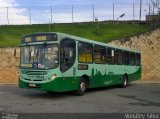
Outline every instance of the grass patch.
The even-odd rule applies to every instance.
[[[108,42],[113,40],[116,39],[128,36],[133,35],[150,30],[151,28],[150,26],[142,24],[143,25],[133,24],[111,24],[103,22],[101,23],[83,23],[65,24],[55,24],[47,25],[49,24],[33,25],[22,25],[4,26],[0,26],[0,47],[3,47],[20,45],[20,40],[22,36],[28,34],[38,32],[50,32],[48,31],[55,32],[60,32],[69,34],[77,36],[94,40],[107,43]]]

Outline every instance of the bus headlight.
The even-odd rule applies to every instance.
[[[51,80],[54,80],[57,76],[57,74],[53,74],[51,77]]]
[[[23,79],[24,78],[20,75],[19,74],[19,79]]]

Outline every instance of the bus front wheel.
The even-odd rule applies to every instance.
[[[121,86],[122,88],[126,88],[128,85],[128,77],[125,75],[123,78]]]
[[[76,91],[76,95],[80,96],[84,95],[85,92],[87,87],[87,83],[85,79],[85,78],[82,77],[79,82],[78,86],[78,90]]]

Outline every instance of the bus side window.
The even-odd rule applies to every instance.
[[[118,65],[122,65],[123,63],[122,57],[123,53],[122,55],[123,52],[120,50],[116,50],[115,53],[115,63]]]
[[[125,65],[129,65],[129,52],[128,51],[124,51],[123,54],[123,64]]]
[[[141,59],[140,54],[137,53],[136,56],[135,61],[137,66],[141,65],[140,64]]]
[[[79,62],[84,63],[92,63],[93,61],[92,62],[93,58],[93,45],[92,44],[84,43],[78,43],[78,58]]]
[[[114,55],[115,57],[115,50],[110,48],[107,48],[107,64],[115,64]]]
[[[133,66],[135,65],[135,53],[130,53],[130,65]]]
[[[76,45],[75,41],[71,39],[66,38],[62,40],[60,44],[60,64],[61,62],[60,67],[61,71],[63,72],[67,70],[72,67],[75,61],[76,51]]]
[[[106,48],[104,47],[99,46],[95,45],[94,48],[94,62],[97,63],[102,64],[106,63]]]

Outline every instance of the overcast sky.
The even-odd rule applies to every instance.
[[[106,15],[109,17],[104,19],[108,20],[113,16],[112,13],[112,4],[114,3],[116,7],[116,12],[117,16],[114,17],[118,17],[121,13],[126,13],[124,19],[131,17],[133,12],[132,8],[133,3],[135,3],[135,12],[137,12],[138,13],[139,9],[139,4],[140,0],[0,0],[0,24],[9,24],[7,23],[14,24],[26,24],[30,22],[29,9],[28,9],[30,6],[30,10],[32,18],[32,23],[46,22],[50,21],[49,18],[50,10],[49,6],[52,6],[54,10],[53,11],[54,17],[53,21],[56,22],[64,22],[64,20],[67,22],[71,22],[72,17],[71,14],[72,9],[71,5],[79,5],[82,7],[74,7],[74,11],[77,12],[73,15],[78,15],[73,19],[76,20],[83,21],[92,19],[92,15],[91,6],[93,3],[95,6],[95,11],[95,16],[100,18],[101,19]],[[151,0],[142,0],[144,5],[146,6],[150,1]],[[142,12],[147,12],[147,8],[143,8]],[[8,17],[9,21],[7,21],[7,18]],[[7,11],[8,12],[8,16],[7,15]],[[129,15],[131,16],[127,16],[127,14]],[[100,6],[98,7],[96,7],[96,6]],[[137,15],[138,18],[138,14],[137,13]],[[41,17],[41,18],[38,17],[42,16]],[[117,6],[120,5],[122,6]],[[5,8],[8,7],[10,8]]]
[[[121,4],[126,3],[124,4],[131,3],[139,3],[140,0],[0,0],[0,6],[18,6],[16,5],[21,6],[35,6],[33,5],[37,6],[42,5],[48,6],[53,5],[61,5],[76,4],[82,5],[91,4],[110,4],[114,3]],[[141,0],[144,2],[142,3],[146,3],[151,0]]]

